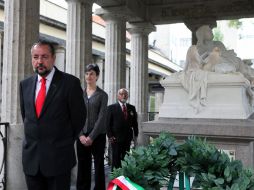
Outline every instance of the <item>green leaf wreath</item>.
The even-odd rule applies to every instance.
[[[192,187],[197,188],[201,188],[205,190],[254,190],[254,178],[253,171],[243,167],[241,161],[235,160],[230,160],[227,154],[216,149],[214,145],[209,144],[204,140],[194,137],[189,137],[183,144],[177,144],[175,139],[170,133],[161,133],[159,137],[155,139],[146,147],[140,147],[131,150],[131,152],[127,154],[122,162],[122,167],[114,170],[111,174],[112,179],[122,175],[127,177],[147,190],[159,190],[162,186],[167,186],[171,178],[175,178],[178,172],[183,172],[189,176],[194,177]]]

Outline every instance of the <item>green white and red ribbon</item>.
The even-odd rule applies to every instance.
[[[122,176],[120,176],[116,178],[109,182],[109,184],[107,190],[117,190],[118,186],[121,190],[144,190],[144,188],[143,188],[130,180],[129,178]]]
[[[190,185],[190,178],[182,172],[179,172],[179,190],[191,190]],[[166,190],[173,190],[174,188],[174,182],[176,178],[176,176],[172,176],[170,177],[170,181],[168,187],[168,189]]]

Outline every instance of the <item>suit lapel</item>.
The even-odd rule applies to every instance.
[[[61,77],[62,75],[60,71],[56,68],[55,67],[55,72],[50,85],[45,101],[45,102],[42,109],[40,116],[41,117],[44,113],[47,108],[50,104],[55,95],[56,92],[59,87],[61,81]]]
[[[30,109],[33,109],[34,117],[38,118],[37,117],[36,115],[35,102],[35,94],[37,79],[38,79],[37,75],[34,75],[31,80],[31,86],[33,87],[32,90],[33,93],[29,93],[28,95],[28,99],[30,102],[29,104],[34,106]]]
[[[121,105],[118,103],[116,103],[116,107],[117,111],[124,121],[124,116]]]
[[[100,94],[101,93],[101,89],[97,86],[95,92],[91,95],[89,99],[92,98],[93,98]],[[87,93],[86,92],[86,87],[84,91],[84,96],[87,97],[88,97]]]

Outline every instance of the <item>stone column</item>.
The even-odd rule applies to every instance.
[[[96,14],[102,17],[106,22],[106,27],[105,50],[105,77],[104,88],[107,93],[109,98],[108,100],[108,104],[112,104],[116,101],[117,93],[118,89],[126,87],[126,72],[125,68],[126,62],[126,54],[125,50],[126,40],[126,22],[124,17],[120,15],[116,15],[112,13],[108,12],[103,9],[96,10]]]
[[[164,97],[164,92],[162,91],[157,91],[159,92],[155,92],[155,112],[159,112],[160,106],[162,105]],[[155,114],[155,120],[159,119],[158,118],[158,114]]]
[[[65,47],[61,46],[57,46],[59,47],[56,47],[56,55],[55,66],[60,70],[64,72],[65,72],[65,64],[66,66],[65,62],[66,63],[65,57],[66,53],[65,55],[66,50]]]
[[[97,81],[97,85],[101,88],[104,89],[104,61],[100,56],[96,56],[95,58],[94,56],[94,63],[98,65],[100,70],[100,75]]]
[[[130,74],[130,66],[128,66],[130,65],[126,66],[126,88],[129,92],[130,90],[130,77],[131,79]]]
[[[5,1],[4,14],[5,18],[4,33],[4,46],[3,59],[2,92],[1,122],[9,122],[10,126],[8,130],[7,149],[7,185],[6,189],[21,190],[27,189],[25,183],[21,161],[21,156],[23,133],[23,123],[21,118],[19,102],[19,82],[26,77],[31,75],[32,71],[31,58],[30,50],[33,43],[39,39],[39,12],[40,0],[9,0]]]
[[[92,0],[66,0],[68,4],[67,16],[67,29],[66,52],[66,72],[72,74],[81,79],[82,84],[84,85],[84,73],[85,65],[91,63],[92,55]]]
[[[2,46],[3,48],[2,43],[3,45],[3,39],[4,31],[0,31],[0,81],[2,81],[2,68],[3,60],[2,53],[3,55],[2,51],[3,52]],[[1,83],[0,90],[0,94],[2,94],[2,85]],[[2,97],[0,97],[0,102],[2,102]],[[0,108],[1,110],[1,106]]]
[[[148,109],[148,34],[153,31],[155,31],[155,27],[151,24],[147,23],[139,23],[137,24],[130,24],[126,27],[131,34],[131,70],[130,93],[130,103],[135,105],[138,115],[139,126],[140,126],[141,122],[149,120],[147,115]],[[143,137],[142,133],[142,129],[139,127],[139,131],[140,131],[138,142],[140,144],[146,143],[146,141]]]

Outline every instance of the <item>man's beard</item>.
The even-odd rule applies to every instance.
[[[40,65],[33,70],[38,74],[43,77],[48,75],[49,74],[51,70],[47,69],[45,66],[41,65]],[[45,69],[43,71],[39,71],[38,67],[39,68],[42,67]]]
[[[127,99],[121,99],[120,102],[122,103],[126,103],[127,101]]]

